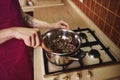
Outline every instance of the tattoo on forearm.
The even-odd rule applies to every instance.
[[[31,26],[35,25],[34,24],[33,19],[34,18],[29,15],[26,15],[24,18],[25,22],[29,24]]]

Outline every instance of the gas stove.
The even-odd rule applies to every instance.
[[[106,65],[113,63],[117,61],[115,57],[113,56],[108,47],[105,46],[96,35],[95,32],[88,28],[80,29],[78,26],[78,29],[72,30],[75,32],[80,36],[82,40],[82,44],[80,50],[77,52],[81,54],[82,55],[79,55],[83,57],[81,59],[77,61],[73,61],[71,64],[63,66],[58,66],[48,61],[45,54],[43,54],[44,61],[45,71],[45,75],[54,74],[64,72],[70,71],[79,70],[86,68],[96,67]]]

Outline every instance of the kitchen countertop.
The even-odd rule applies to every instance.
[[[103,42],[105,44],[114,52],[114,56],[116,56],[118,61],[119,59],[120,61],[120,54],[119,56],[120,50],[109,38],[107,38],[104,34],[93,22],[82,13],[82,11],[81,11],[74,6],[74,4],[72,4],[70,0],[67,0],[68,2],[69,3],[65,2],[65,5],[61,5],[48,7],[43,7],[34,9],[34,17],[38,18],[36,19],[44,20],[51,23],[54,22],[61,20],[63,20],[69,23],[70,27],[70,29],[76,29],[78,27],[82,28],[86,28],[86,27],[90,28],[95,31],[96,31],[99,37]],[[43,75],[45,74],[40,71],[44,69],[40,63],[43,64],[42,57],[41,58],[42,54],[42,49],[43,48],[39,47],[34,50],[35,55],[34,53],[34,80],[39,80],[43,79]],[[97,71],[103,70],[103,71],[107,73],[107,72],[109,73],[107,77],[105,77],[104,75],[100,77],[102,78],[100,79],[104,79],[107,78],[108,76],[112,76],[109,78],[116,77],[120,76],[119,71],[120,73],[120,65],[118,64],[113,64],[115,65],[108,66],[101,68],[97,68],[93,70],[95,74],[93,75],[97,76],[92,80],[99,80],[96,78],[100,75],[97,74]],[[43,33],[47,31],[48,30],[40,29],[41,33]],[[113,74],[110,73],[111,72],[113,72]],[[70,6],[71,4],[72,6],[72,7]],[[103,74],[101,73],[100,73],[101,75]]]
[[[65,21],[70,25],[70,29],[75,29],[77,27],[82,27],[80,28],[89,26],[89,24],[87,24],[85,20],[83,20],[81,16],[77,13],[75,12],[74,8],[70,8],[70,6],[66,3],[64,3],[64,5],[53,6],[49,7],[43,7],[34,9],[34,17],[36,17],[38,19],[46,21],[52,23],[52,22],[56,22],[60,20],[64,20]],[[43,31],[44,33],[44,30],[40,30]]]

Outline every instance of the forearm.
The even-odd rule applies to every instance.
[[[50,28],[51,27],[49,23],[48,22],[39,20],[29,15],[24,13],[24,19],[27,24],[32,27],[43,28]]]
[[[25,22],[28,23],[29,26],[33,27],[42,28],[47,29],[45,28],[50,29],[56,29],[60,28],[69,29],[69,24],[62,20],[54,23],[49,23],[45,21],[42,21],[32,17],[33,16],[28,15],[24,13],[23,12],[24,16],[23,14]]]
[[[11,29],[9,28],[7,29],[0,30],[0,44],[1,44],[13,38],[13,33]]]

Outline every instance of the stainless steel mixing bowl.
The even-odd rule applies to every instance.
[[[72,56],[76,55],[77,51],[80,49],[81,43],[81,39],[78,34],[77,34],[73,31],[72,30],[60,29],[54,29],[56,30],[51,30],[45,33],[42,38],[43,38],[44,45],[45,45],[47,49],[48,50],[44,49],[44,53],[45,53],[47,57],[50,62],[55,64],[58,65],[62,66],[65,65],[70,64],[74,59]]]

